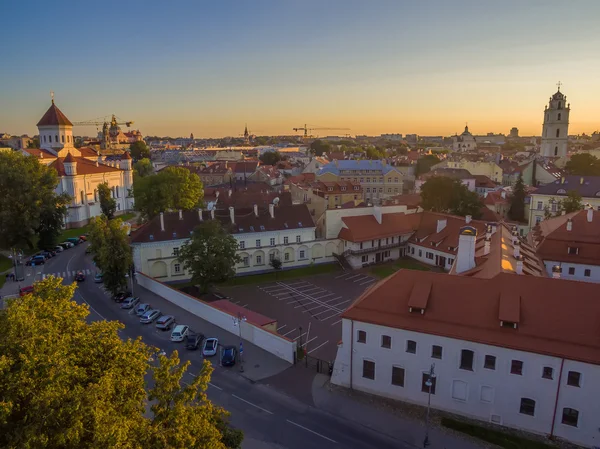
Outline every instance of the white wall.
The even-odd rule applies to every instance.
[[[423,405],[427,404],[428,394],[421,391],[422,373],[429,371],[431,364],[435,362],[436,384],[436,394],[431,396],[431,405],[435,408],[490,422],[494,416],[502,425],[541,434],[551,434],[555,402],[558,394],[554,434],[579,444],[597,445],[600,440],[597,418],[600,414],[600,402],[589,398],[600,398],[600,388],[596,380],[600,374],[600,366],[565,360],[561,370],[563,360],[559,358],[449,338],[358,322],[354,321],[354,330],[350,320],[344,319],[342,327],[342,343],[338,350],[332,378],[333,383],[374,394]],[[562,424],[562,410],[564,406],[579,410],[578,428]],[[462,349],[474,351],[473,371],[459,369]],[[390,384],[393,365],[405,369],[405,382],[403,387]],[[534,417],[520,413],[521,398],[532,398],[536,403]],[[375,380],[362,377],[363,360],[375,361]],[[580,387],[566,385],[569,370],[582,372],[582,382]],[[523,375],[518,375],[510,373],[512,359],[523,361]],[[483,368],[486,354],[496,356],[496,366],[494,370]],[[381,347],[381,335],[392,336],[391,349]],[[416,354],[406,352],[406,340],[417,341]],[[442,346],[442,359],[432,358],[432,345]],[[366,343],[357,343],[357,330],[364,330],[367,334]],[[553,368],[553,379],[541,378],[545,366]],[[465,396],[455,397],[459,386],[464,387]]]
[[[576,280],[595,283],[600,282],[600,266],[596,265],[592,265],[569,263],[565,262],[551,261],[544,260],[544,264],[549,277],[552,277],[552,267],[556,265],[560,265],[562,269],[561,278],[571,280]],[[586,269],[590,269],[590,276],[588,277],[584,275]],[[571,267],[575,271],[573,275],[569,274]]]
[[[449,271],[457,255],[453,254],[444,252],[438,250],[433,247],[427,247],[416,245],[418,244],[409,243],[406,255],[412,258],[428,265],[435,266],[440,266],[436,264],[436,255],[440,257],[446,257],[446,263],[443,268]],[[427,258],[427,253],[433,253],[433,258],[431,259]],[[439,245],[443,245],[443,241],[442,243]]]
[[[138,272],[137,281],[143,287],[157,294],[172,303],[217,326],[233,334],[238,335],[239,330],[234,320],[235,316],[215,308],[207,303],[170,287],[143,274]],[[248,322],[241,322],[241,328],[242,338],[290,363],[295,363],[296,342],[263,329]]]

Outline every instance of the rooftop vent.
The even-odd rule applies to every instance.
[[[149,240],[152,241],[154,240],[154,237],[151,233],[149,236]]]
[[[250,226],[250,231],[253,232],[255,231],[254,226]]]
[[[172,235],[172,236],[174,240],[177,236],[176,232],[173,232]]]

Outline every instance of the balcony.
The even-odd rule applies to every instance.
[[[407,242],[396,242],[394,243],[366,248],[355,250],[351,249],[344,251],[344,255],[348,254],[353,255],[360,255],[368,253],[391,249],[394,248],[399,248],[406,247]]]

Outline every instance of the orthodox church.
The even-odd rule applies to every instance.
[[[453,151],[471,151],[475,150],[477,146],[475,137],[469,132],[468,126],[465,126],[464,132],[460,135],[456,135],[452,137],[453,141]]]
[[[65,223],[65,228],[74,228],[86,225],[92,217],[102,215],[98,194],[98,184],[107,183],[117,204],[117,215],[133,209],[133,198],[130,193],[133,184],[132,159],[128,152],[124,152],[119,160],[106,161],[96,150],[88,147],[75,148],[72,130],[73,124],[54,103],[52,98],[52,104],[37,124],[39,132],[40,149],[27,149],[21,150],[27,155],[39,158],[40,162],[52,167],[57,171],[59,180],[56,190],[59,194],[65,192],[71,196],[72,200],[68,207],[68,211]]]

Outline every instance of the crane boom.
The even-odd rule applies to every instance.
[[[304,139],[308,139],[308,135],[309,131],[318,130],[350,130],[350,128],[334,127],[311,127],[309,128],[305,123],[304,127],[296,127],[292,129],[296,132],[300,131],[304,131]]]

